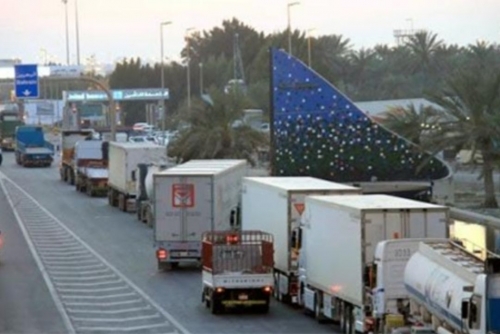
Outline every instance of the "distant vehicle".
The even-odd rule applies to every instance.
[[[202,285],[203,289],[202,300],[212,313],[216,314],[224,312],[226,308],[239,306],[248,307],[258,307],[262,313],[268,313],[274,280],[273,273],[273,238],[271,234],[259,231],[221,231],[217,232],[205,232],[202,237]]]
[[[260,127],[260,130],[263,132],[269,132],[270,130],[270,124],[268,123],[262,123]]]
[[[15,141],[14,139],[16,126],[24,125],[22,118],[18,110],[2,110],[0,113],[0,148],[2,148],[6,151],[14,151],[15,147]]]
[[[54,148],[52,144],[45,140],[43,129],[41,126],[18,126],[16,129],[16,152],[15,152],[17,164],[21,165],[25,167],[30,166],[35,166],[50,167],[53,160]]]
[[[133,130],[139,132],[149,132],[153,131],[154,127],[153,126],[149,124],[144,122],[139,122],[141,123],[135,123],[133,126]]]
[[[2,154],[2,150],[0,147],[0,166],[2,164],[3,158]]]
[[[130,137],[129,138],[129,142],[133,142],[140,143],[146,142],[148,141],[146,137],[144,136],[132,136]]]

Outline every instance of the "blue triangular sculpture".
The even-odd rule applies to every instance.
[[[442,161],[423,152],[415,145],[374,122],[331,84],[299,60],[291,56],[284,51],[271,48],[271,130],[273,175],[282,176],[292,176],[307,175],[338,182],[395,181],[429,181],[447,177],[450,173],[448,166]],[[419,164],[430,158],[429,162],[418,171]]]

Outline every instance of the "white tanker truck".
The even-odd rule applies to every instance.
[[[161,171],[166,169],[171,166],[165,164],[137,164],[136,175],[138,176],[136,184],[137,201],[136,205],[137,209],[137,216],[138,220],[152,227],[154,209],[150,200],[153,195],[153,174]]]
[[[404,283],[410,298],[410,309],[409,316],[416,324],[430,326],[438,333],[450,333],[487,334],[500,333],[500,256],[488,252],[486,262],[469,252],[462,245],[452,241],[442,242],[425,241],[420,243],[418,251],[412,255],[406,266],[404,274]]]

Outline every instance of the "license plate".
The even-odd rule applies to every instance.
[[[246,294],[240,294],[239,296],[239,300],[248,300],[248,295]]]
[[[184,256],[184,257],[188,256],[188,252],[179,252],[179,256]]]

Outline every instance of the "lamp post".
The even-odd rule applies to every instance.
[[[288,51],[291,56],[292,54],[292,40],[291,21],[290,8],[296,5],[298,5],[301,3],[299,2],[292,2],[287,4],[287,17],[288,25],[287,23],[288,29]]]
[[[186,33],[187,51],[187,95],[188,111],[192,110],[191,109],[191,91],[190,72],[190,42],[188,33],[191,31],[195,30],[194,26],[186,29]]]
[[[66,63],[69,67],[70,63],[70,59],[69,42],[69,36],[68,17],[68,8],[67,1],[69,0],[62,0],[62,1],[65,6],[65,27],[66,47]]]
[[[308,36],[308,65],[311,69],[312,62],[312,58],[311,43],[311,32],[315,30],[315,28],[312,28],[307,30]]]
[[[162,129],[164,141],[165,143],[166,137],[166,113],[165,100],[164,91],[165,87],[164,68],[164,48],[163,27],[164,27],[171,24],[173,22],[169,21],[165,21],[167,22],[161,22],[160,25],[160,50],[161,56],[160,54],[161,64],[161,97],[162,119]]]
[[[79,31],[79,24],[78,5],[78,0],[75,0],[75,22],[76,42],[76,48],[77,64],[79,67],[80,63],[80,50]]]
[[[200,75],[200,96],[203,96],[203,63],[201,62],[199,63]]]

